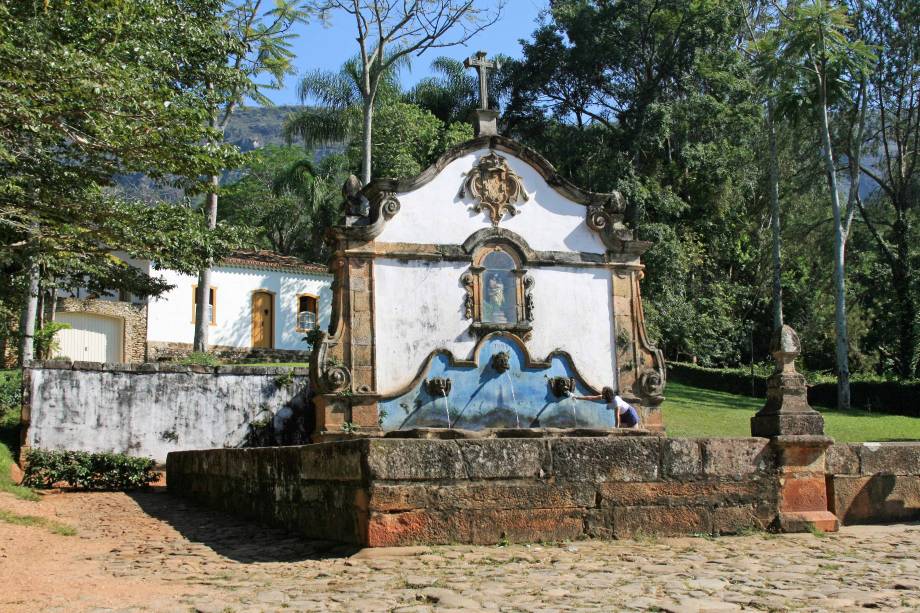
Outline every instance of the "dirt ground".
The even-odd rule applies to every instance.
[[[239,611],[428,611],[432,610],[563,611],[664,610],[668,611],[785,610],[828,611],[870,609],[920,611],[920,525],[850,527],[833,536],[753,534],[739,537],[655,539],[482,547],[460,546],[357,551],[329,544],[305,542],[286,533],[188,505],[157,488],[145,493],[50,493],[35,504],[0,493],[0,510],[49,518],[76,528],[77,536],[59,536],[42,527],[0,523],[0,611],[177,611],[226,612]]]

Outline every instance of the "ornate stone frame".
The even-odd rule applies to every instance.
[[[494,332],[511,332],[526,340],[531,334],[534,315],[534,306],[532,292],[534,281],[525,268],[526,258],[522,249],[510,240],[487,240],[469,248],[471,255],[471,267],[461,276],[460,281],[466,291],[464,303],[464,315],[471,320],[470,330],[473,335],[480,336]],[[483,295],[482,282],[483,273],[487,270],[482,264],[487,255],[497,251],[507,254],[514,262],[515,268],[511,272],[515,278],[517,321],[513,323],[500,323],[483,321],[481,312]]]

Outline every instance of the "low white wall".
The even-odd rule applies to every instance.
[[[151,458],[165,464],[167,453],[180,450],[237,447],[245,443],[252,424],[268,424],[279,435],[305,396],[308,380],[306,369],[295,369],[292,384],[280,379],[293,371],[283,368],[222,367],[213,368],[166,365],[111,366],[103,369],[101,364],[78,363],[48,364],[24,370],[24,417],[28,423],[26,443],[29,447],[53,450],[80,450],[94,452],[116,452]]]
[[[216,324],[210,327],[209,344],[235,347],[250,347],[252,336],[252,294],[261,289],[275,294],[274,348],[279,349],[306,351],[305,333],[296,330],[297,298],[299,294],[319,295],[319,320],[322,328],[327,329],[331,310],[331,275],[326,275],[221,267],[212,270],[212,286],[216,288]],[[175,287],[157,298],[151,298],[148,307],[148,325],[147,340],[157,342],[192,343],[194,338],[193,307],[193,288],[197,283],[197,278],[168,270],[154,271]]]

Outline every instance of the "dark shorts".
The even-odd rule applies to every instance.
[[[621,427],[636,427],[639,422],[639,417],[634,407],[630,407],[624,411],[626,412],[621,412],[619,418]]]

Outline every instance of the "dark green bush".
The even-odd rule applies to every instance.
[[[920,417],[920,381],[892,381],[874,377],[861,377],[851,381],[851,407],[886,414]],[[701,388],[765,398],[767,376],[755,374],[753,392],[750,372],[741,368],[706,368],[691,364],[671,362],[667,364],[668,376],[673,381]],[[818,384],[809,379],[808,400],[814,407],[836,407],[837,390],[835,381],[824,376]]]
[[[129,490],[144,487],[157,480],[157,475],[153,472],[154,460],[147,458],[140,458],[114,453],[93,453],[78,451],[52,451],[33,449],[28,452],[23,485],[32,488],[50,488],[56,483],[63,482],[74,488],[90,490]]]
[[[18,424],[21,407],[21,388],[22,380],[21,371],[17,370],[10,370],[6,371],[0,371],[0,424],[15,420]]]

